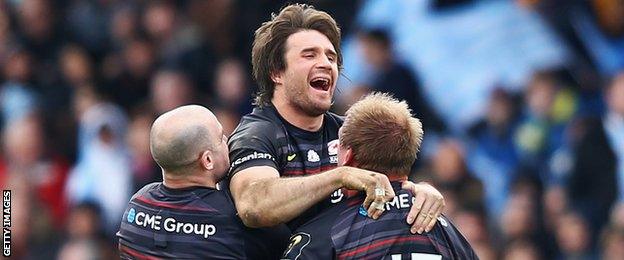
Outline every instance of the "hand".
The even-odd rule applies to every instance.
[[[350,170],[345,172],[342,179],[342,186],[348,189],[364,191],[366,192],[366,197],[362,206],[368,211],[368,216],[374,219],[378,219],[385,210],[386,203],[394,198],[395,194],[393,189],[386,175],[361,169],[354,168],[350,168]]]
[[[407,223],[412,225],[411,230],[413,234],[417,233],[421,235],[423,231],[428,232],[433,228],[445,206],[445,202],[441,193],[432,186],[427,183],[423,182],[416,184],[410,181],[405,181],[402,185],[403,189],[411,191],[414,195],[413,200],[413,204],[407,218]]]

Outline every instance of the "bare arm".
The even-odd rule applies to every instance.
[[[351,167],[341,167],[318,174],[304,177],[280,178],[276,169],[266,166],[256,166],[240,171],[231,178],[230,188],[238,212],[245,225],[252,227],[261,227],[272,226],[286,222],[298,216],[315,204],[329,197],[332,192],[343,187],[367,192],[366,208],[374,200],[380,203],[387,201],[393,197],[394,193],[386,176],[381,174]],[[386,196],[376,196],[374,191],[376,187],[384,188]],[[370,210],[371,216],[379,217],[381,212]]]

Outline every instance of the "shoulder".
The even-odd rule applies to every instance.
[[[136,197],[143,196],[146,194],[149,194],[149,192],[158,188],[162,183],[160,182],[154,182],[149,184],[148,184],[143,187],[136,192],[131,198],[131,200],[135,199]]]
[[[278,130],[282,130],[280,119],[268,108],[255,108],[252,113],[243,116],[239,124],[230,137],[230,146],[238,144],[241,140],[266,139],[271,139],[277,137]]]

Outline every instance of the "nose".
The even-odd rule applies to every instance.
[[[320,68],[324,69],[331,70],[332,66],[332,63],[327,55],[320,55],[321,58],[320,59],[318,63],[317,62],[317,67]]]

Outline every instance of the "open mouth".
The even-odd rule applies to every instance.
[[[315,89],[323,91],[327,91],[330,89],[331,83],[330,85],[330,80],[327,78],[323,78],[319,77],[317,78],[313,78],[310,82],[310,86]]]

